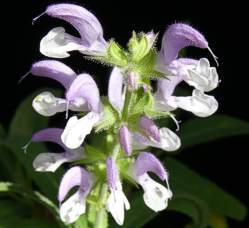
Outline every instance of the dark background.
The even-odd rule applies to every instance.
[[[223,83],[213,92],[220,104],[218,112],[244,119],[249,121],[248,102],[248,62],[246,49],[248,41],[246,20],[247,16],[244,12],[245,7],[239,3],[223,3],[219,5],[210,1],[184,1],[184,3],[180,1],[105,1],[83,0],[81,1],[62,1],[81,4],[94,13],[100,21],[103,26],[105,38],[109,39],[113,37],[122,45],[126,44],[133,30],[146,32],[152,30],[160,33],[158,47],[159,48],[162,35],[168,25],[175,22],[188,22],[203,33],[209,42],[211,48],[219,58],[220,65],[217,71]],[[61,1],[35,0],[24,0],[22,1],[5,1],[1,6],[1,47],[1,87],[0,92],[1,104],[0,119],[2,124],[7,128],[10,120],[22,99],[37,88],[49,86],[60,86],[47,79],[35,79],[30,75],[18,86],[18,79],[28,71],[32,62],[46,58],[39,53],[39,41],[52,28],[58,26],[64,26],[68,32],[77,34],[69,25],[61,21],[44,16],[32,26],[32,19],[44,11],[47,5]],[[194,169],[215,182],[248,205],[248,162],[247,158],[248,148],[248,136],[239,136],[195,147],[181,154],[179,158]],[[77,72],[87,71],[94,76],[103,93],[106,93],[106,86],[110,69],[99,65],[92,64],[84,59],[80,54],[74,53],[71,57],[62,61],[68,63]],[[207,50],[198,50],[194,48],[189,48],[188,55],[197,58],[205,55],[214,63]],[[166,219],[171,219],[165,213],[152,223],[158,226]],[[231,227],[242,227],[241,223],[231,221]]]

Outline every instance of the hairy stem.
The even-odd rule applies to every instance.
[[[106,183],[103,183],[101,187],[100,193],[99,196],[100,201],[102,206],[97,213],[96,218],[96,220],[94,228],[102,228],[104,223],[106,222],[103,220],[107,219],[106,215],[106,211],[105,207],[104,207],[108,192],[108,187]]]
[[[130,91],[126,88],[126,90],[125,101],[122,115],[122,119],[125,121],[126,121],[129,113],[130,105],[132,97],[132,92]]]

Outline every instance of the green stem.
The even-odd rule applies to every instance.
[[[101,205],[102,205],[98,212],[97,213],[96,218],[96,222],[94,228],[102,228],[103,226],[104,220],[107,219],[106,216],[106,211],[105,207],[104,207],[108,192],[108,187],[106,183],[103,183],[101,188],[99,197]]]
[[[120,145],[118,142],[114,147],[112,156],[114,160],[116,160],[118,156],[120,149]]]
[[[126,121],[129,113],[129,109],[132,97],[132,92],[130,91],[126,88],[126,93],[124,106],[123,111],[122,118],[125,122]]]

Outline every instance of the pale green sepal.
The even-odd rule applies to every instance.
[[[131,39],[129,41],[128,45],[129,51],[131,55],[131,61],[134,62],[139,62],[143,57],[147,55],[150,50],[151,47],[148,40],[146,36],[147,35],[143,33],[137,34],[134,32],[133,31]]]
[[[128,60],[127,53],[121,48],[119,44],[112,40],[111,40],[108,47],[107,52],[107,54],[106,59],[107,63],[112,64],[119,67],[124,67],[128,64]]]
[[[95,131],[98,132],[103,131],[101,130],[106,130],[113,126],[117,121],[119,117],[119,115],[117,111],[111,105],[106,97],[102,97],[102,101],[104,108],[104,112],[102,120],[95,126]]]
[[[164,78],[165,76],[164,74],[156,70],[155,69],[156,61],[157,57],[157,53],[156,50],[152,49],[151,49],[145,57],[135,66],[136,70],[142,77],[145,81],[149,79],[149,80],[151,79]]]

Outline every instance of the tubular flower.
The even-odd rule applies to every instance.
[[[180,108],[191,112],[197,116],[202,117],[206,117],[212,115],[218,108],[218,103],[214,97],[205,94],[204,92],[208,92],[216,88],[219,82],[217,73],[215,68],[210,66],[208,59],[203,58],[198,61],[190,58],[181,58],[177,59],[178,53],[182,48],[189,46],[194,46],[199,48],[211,50],[208,45],[208,43],[202,34],[190,26],[188,25],[179,23],[171,25],[166,31],[163,38],[161,50],[158,57],[158,69],[163,71],[168,76],[167,79],[159,80],[158,83],[158,89],[155,95],[156,99],[156,107],[161,110],[170,111]],[[177,97],[172,95],[175,89],[175,87],[183,81],[195,88],[193,91],[192,96],[184,97]]]
[[[146,152],[141,152],[134,163],[132,168],[133,172],[133,177],[142,187],[144,191],[144,195],[143,196],[145,204],[150,208],[156,212],[163,210],[167,207],[168,203],[168,199],[172,198],[172,193],[169,187],[168,180],[168,175],[162,164],[160,162],[153,154]],[[161,180],[166,182],[167,188],[160,184],[155,181],[149,177],[148,172],[152,172],[158,176]]]
[[[107,210],[111,213],[116,222],[120,225],[122,225],[124,221],[124,209],[128,210],[130,209],[130,205],[126,197],[123,192],[122,187],[122,185],[119,179],[119,175],[118,172],[117,167],[112,157],[109,157],[106,162],[106,166],[108,183],[110,192],[110,194],[107,200],[106,205]]]
[[[63,148],[64,152],[60,153],[52,153],[50,152],[46,153],[42,153],[37,156],[33,162],[33,166],[36,171],[46,171],[55,172],[58,167],[62,164],[66,162],[70,162],[82,159],[84,157],[83,148],[78,148],[73,150],[66,147],[61,140],[61,135],[63,131],[63,129],[57,128],[48,128],[40,131],[34,134],[33,133],[32,140],[34,142],[52,142],[57,144]]]
[[[56,4],[48,7],[45,12],[48,15],[65,21],[69,23],[77,30],[81,37],[75,37],[66,33],[64,28],[58,27],[53,29],[41,40],[40,45],[40,49],[41,53],[49,57],[60,58],[64,58],[70,56],[68,52],[77,50],[84,54],[91,55],[102,55],[106,53],[107,44],[103,36],[103,30],[101,25],[97,18],[94,15],[84,8],[73,4]]]
[[[67,171],[65,175],[63,177],[59,186],[58,199],[61,204],[60,209],[60,216],[62,221],[68,224],[74,222],[78,219],[80,215],[85,213],[86,209],[86,198],[91,190],[92,186],[93,186],[94,180],[91,174],[81,167],[75,166]],[[65,199],[71,189],[76,186],[77,186],[79,187],[77,191],[71,196],[66,200]]]
[[[67,224],[75,222],[82,214],[96,212],[95,223],[89,225],[101,227],[102,223],[106,222],[107,210],[112,216],[118,225],[124,224],[125,210],[129,210],[130,205],[125,193],[127,181],[140,186],[144,192],[143,197],[145,204],[155,212],[165,209],[173,195],[169,185],[169,174],[162,163],[152,153],[146,152],[149,147],[158,148],[168,152],[179,150],[181,141],[177,134],[166,126],[157,125],[157,119],[164,118],[171,118],[176,122],[173,111],[179,108],[191,112],[197,116],[204,117],[212,115],[218,109],[218,103],[214,97],[206,94],[216,88],[219,83],[219,78],[215,67],[211,67],[209,62],[205,57],[198,60],[187,58],[178,58],[178,54],[181,49],[191,46],[209,50],[215,59],[206,39],[201,33],[187,24],[179,23],[169,26],[164,34],[161,49],[158,53],[155,47],[157,36],[154,32],[144,33],[133,32],[126,49],[121,47],[113,38],[107,43],[103,37],[103,29],[97,18],[85,8],[72,4],[56,4],[48,7],[45,12],[49,16],[64,20],[72,25],[79,32],[79,37],[68,35],[62,27],[52,29],[40,42],[40,52],[49,57],[61,58],[70,57],[69,52],[76,50],[86,55],[90,55],[89,59],[112,67],[108,85],[107,96],[101,96],[97,85],[92,77],[88,73],[77,74],[70,68],[61,62],[53,60],[45,60],[34,63],[31,68],[31,73],[35,76],[50,78],[59,82],[65,89],[65,95],[61,98],[55,96],[49,91],[43,92],[34,98],[32,105],[37,112],[46,117],[52,116],[59,112],[66,112],[67,122],[64,129],[54,128],[48,128],[33,134],[32,142],[53,142],[62,147],[62,153],[41,153],[35,158],[33,165],[36,171],[48,171],[55,172],[60,165],[67,162],[74,162],[73,166],[66,173],[61,180],[58,196],[61,220]],[[187,83],[192,90],[192,96],[175,96],[174,91],[181,82]],[[151,172],[160,178],[160,183],[155,181],[150,175]],[[69,192],[76,187],[78,188],[68,199]],[[157,87],[155,91],[151,80],[156,80]],[[69,110],[77,113],[68,113]]]

